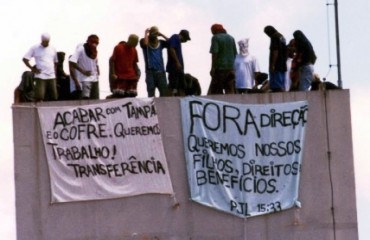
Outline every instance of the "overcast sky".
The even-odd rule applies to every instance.
[[[224,27],[237,41],[243,38],[250,38],[250,52],[257,57],[262,71],[267,72],[269,38],[262,32],[265,25],[272,25],[289,40],[293,38],[292,33],[299,28],[310,40],[318,57],[315,67],[315,72],[333,83],[337,83],[337,77],[334,17],[334,7],[330,4],[335,1],[310,0],[183,0],[66,0],[14,0],[10,1],[0,0],[0,28],[2,32],[0,51],[0,61],[2,72],[2,80],[0,84],[2,90],[1,119],[0,133],[3,137],[0,151],[4,155],[0,160],[0,180],[2,187],[0,194],[0,239],[15,239],[15,218],[12,120],[11,109],[14,89],[19,83],[22,72],[27,70],[22,61],[24,55],[32,45],[39,43],[41,33],[48,32],[51,36],[51,44],[59,51],[64,51],[68,57],[72,53],[77,45],[84,42],[89,34],[97,34],[101,39],[98,47],[101,72],[100,81],[101,98],[109,95],[108,74],[108,59],[117,43],[122,40],[126,40],[129,34],[134,33],[142,37],[146,28],[156,25],[163,34],[169,36],[183,29],[189,29],[191,41],[183,44],[185,71],[197,77],[201,83],[203,94],[207,91],[210,81],[209,73],[211,62],[209,51],[211,35],[210,26],[215,23],[222,23]],[[339,0],[339,15],[342,73],[343,87],[351,90],[351,109],[357,193],[357,203],[360,239],[370,236],[370,230],[368,226],[370,219],[370,154],[367,149],[370,142],[370,80],[365,71],[370,67],[370,52],[368,45],[370,38],[369,24],[370,0],[347,1]],[[139,82],[139,97],[147,97],[144,74]],[[138,48],[140,67],[144,69],[142,51]],[[64,69],[68,73],[67,64]]]

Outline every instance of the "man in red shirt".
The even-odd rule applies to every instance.
[[[111,84],[113,93],[113,97],[137,97],[137,84],[140,77],[140,70],[138,66],[138,57],[136,49],[138,42],[138,36],[133,34],[132,33],[129,37],[127,42],[123,41],[116,45],[114,49],[113,53],[110,59],[110,77],[112,80]]]

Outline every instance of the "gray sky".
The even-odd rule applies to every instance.
[[[292,33],[299,28],[310,40],[318,57],[315,67],[315,72],[333,83],[337,83],[336,54],[334,24],[334,7],[326,5],[334,1],[310,0],[272,0],[268,1],[254,0],[134,0],[51,0],[14,0],[10,1],[0,0],[0,29],[2,29],[2,43],[0,47],[0,62],[3,70],[0,85],[2,90],[1,133],[2,137],[1,151],[4,155],[0,160],[0,181],[3,187],[0,193],[0,218],[2,222],[0,229],[0,238],[5,239],[15,239],[15,209],[13,161],[13,146],[11,106],[13,99],[13,90],[19,83],[22,72],[27,70],[22,61],[24,55],[32,45],[39,43],[41,33],[49,32],[51,36],[51,44],[59,51],[63,51],[70,56],[78,44],[85,42],[87,36],[93,33],[100,37],[100,43],[98,47],[101,72],[100,80],[101,98],[109,95],[108,74],[108,59],[117,43],[122,40],[126,40],[129,34],[134,33],[142,37],[146,28],[155,25],[168,37],[182,29],[189,29],[192,41],[183,44],[185,71],[190,73],[200,80],[203,93],[207,91],[210,81],[209,73],[211,62],[209,51],[211,35],[210,26],[215,23],[222,23],[225,28],[237,41],[243,38],[250,38],[250,52],[257,57],[262,71],[267,72],[269,39],[263,32],[264,25],[272,25],[289,40],[293,37]],[[370,236],[370,230],[367,226],[370,221],[370,153],[367,149],[370,142],[370,99],[368,95],[370,88],[370,81],[362,74],[369,66],[370,51],[367,45],[370,41],[370,33],[368,29],[370,6],[369,0],[347,1],[339,0],[339,14],[343,87],[351,90],[351,110],[357,194],[357,199],[360,239]],[[139,81],[139,97],[147,97],[144,76]],[[140,67],[144,69],[141,49],[138,48]],[[67,64],[64,69],[68,73]]]

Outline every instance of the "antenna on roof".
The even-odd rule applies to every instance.
[[[338,0],[334,0],[334,3],[331,4],[327,3],[328,7],[330,5],[334,5],[335,29],[336,43],[337,61],[337,65],[336,63],[338,74],[338,87],[342,88],[342,84],[341,69],[340,50],[340,46],[339,29],[338,4]],[[335,65],[330,64],[330,68],[331,67]]]
[[[340,53],[340,46],[339,33],[339,29],[338,12],[338,0],[334,0],[335,15],[335,19],[336,37],[336,42],[337,56],[337,60],[338,78],[338,87],[342,88],[341,70]]]

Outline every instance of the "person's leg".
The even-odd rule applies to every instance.
[[[139,81],[135,80],[128,80],[126,81],[127,85],[127,96],[130,97],[136,97],[137,95],[137,82]]]
[[[270,79],[269,83],[270,85],[270,90],[273,92],[280,92],[284,91],[285,87],[284,85],[285,83],[285,72],[272,72],[274,73],[270,73]]]
[[[168,75],[168,82],[169,80],[168,89],[168,96],[173,96],[177,94],[177,88],[176,77],[174,72],[169,72]]]
[[[148,97],[155,97],[155,86],[154,73],[149,71],[146,72],[146,77],[145,81],[146,81]]]
[[[221,94],[223,94],[223,90],[222,77],[221,71],[217,70],[216,70],[213,75],[211,81],[210,86],[208,91],[208,95]]]
[[[235,94],[235,77],[233,73],[231,71],[227,70],[228,71],[224,71],[223,74],[222,78],[224,79],[225,84],[224,88],[225,90],[225,94]]]
[[[276,79],[275,77],[276,82],[275,82],[277,85],[276,89],[274,89],[274,92],[284,92],[285,90],[285,83],[286,73],[284,72],[277,72],[276,75]]]
[[[170,96],[169,95],[169,91],[167,82],[166,73],[164,72],[158,72],[156,75],[156,81],[159,93],[160,93],[160,97]]]
[[[112,98],[121,98],[125,96],[124,85],[123,80],[121,79],[115,79],[114,86],[113,85],[111,86],[115,88],[112,89]]]
[[[313,65],[309,64],[310,65],[305,65],[301,67],[300,72],[299,90],[300,91],[308,91],[310,88],[312,83],[314,71]]]
[[[43,80],[39,78],[35,78],[35,101],[40,101],[44,100],[45,96],[45,80]]]
[[[91,97],[92,86],[92,82],[83,82],[81,83],[82,91],[82,99],[90,99]]]
[[[46,86],[48,98],[46,99],[52,101],[58,100],[58,93],[57,88],[56,79],[49,79],[51,80],[46,80]]]
[[[185,75],[183,71],[178,71],[176,74],[177,79],[178,83],[178,96],[185,96]]]
[[[90,99],[99,99],[100,95],[99,97],[99,83],[97,80],[96,82],[92,82],[91,86]]]
[[[184,86],[185,88],[184,79],[184,74],[182,70],[178,71],[179,70],[177,70],[169,72],[168,79],[169,77],[169,84],[170,94],[173,96],[181,96],[181,94],[184,94]]]
[[[116,79],[115,83],[115,87],[114,90],[119,89],[124,91],[125,90],[124,81],[123,79]]]

